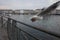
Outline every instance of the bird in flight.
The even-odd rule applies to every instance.
[[[43,19],[45,15],[48,15],[48,13],[54,10],[60,5],[60,1],[59,1],[55,3],[50,6],[46,9],[42,11],[42,12],[37,14],[32,17],[31,16],[31,21],[34,22],[37,20]]]

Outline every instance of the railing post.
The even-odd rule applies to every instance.
[[[17,37],[18,31],[17,32],[18,29],[16,27],[16,21],[14,20],[12,20],[12,40],[17,40],[18,35]]]
[[[9,39],[10,40],[20,40],[20,32],[21,30],[16,27],[16,21],[15,20],[10,20],[12,19],[8,18],[7,23],[7,31]],[[12,21],[12,23],[10,22]]]
[[[7,23],[7,32],[9,40],[11,40],[11,20],[12,19],[8,18]]]
[[[1,16],[1,27],[3,27],[3,16]]]
[[[17,33],[18,31],[17,35],[17,37],[18,35],[17,40],[21,40],[20,37],[21,30],[19,28],[18,30]]]

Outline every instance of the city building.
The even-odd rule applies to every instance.
[[[20,14],[27,15],[33,15],[37,13],[33,10],[25,9],[21,10],[20,9]]]

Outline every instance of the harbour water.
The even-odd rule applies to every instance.
[[[33,16],[31,15],[15,15],[11,16],[12,18],[18,20],[16,21],[20,21],[33,26],[43,30],[45,30],[52,33],[60,35],[60,16],[58,15],[54,15],[48,16],[50,15],[46,16],[43,20],[35,21],[37,22],[33,22],[29,19]]]
[[[24,23],[30,25],[39,29],[42,30],[49,32],[56,35],[60,36],[60,16],[56,15],[49,15],[44,17],[44,19],[34,22],[33,22],[29,19],[34,15],[12,15],[11,18]],[[60,40],[60,39],[59,39],[54,36],[48,34],[41,31],[39,31],[35,29],[29,27],[20,23],[17,23],[17,27],[21,29],[30,34],[39,39],[43,40],[47,39],[45,40],[53,40],[51,39],[56,40]],[[25,34],[25,33],[21,31],[21,32],[20,36],[21,35],[22,38],[24,36],[22,35],[21,34],[27,35],[25,36],[30,40],[36,40],[34,39],[27,34]],[[23,38],[21,39],[23,40]]]

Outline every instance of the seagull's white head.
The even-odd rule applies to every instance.
[[[43,17],[42,16],[38,16],[36,15],[32,17],[31,20],[32,22],[36,22],[35,21],[43,19]]]

